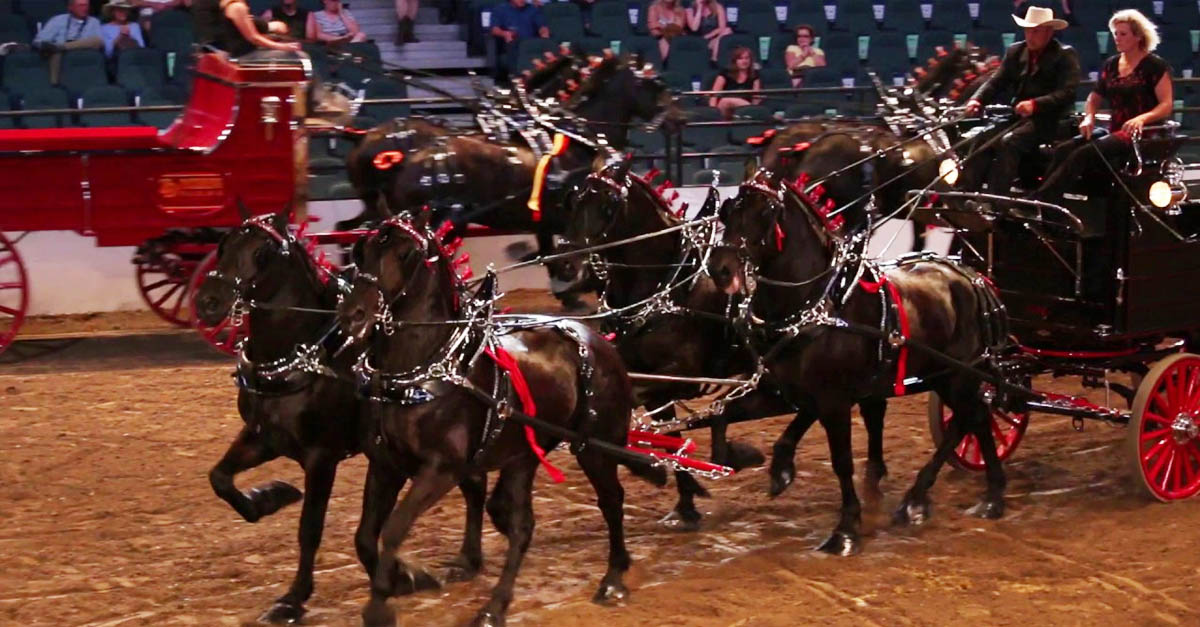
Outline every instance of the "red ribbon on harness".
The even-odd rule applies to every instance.
[[[494,350],[490,348],[485,348],[485,353],[500,367],[509,373],[512,386],[522,404],[524,413],[530,416],[536,416],[536,407],[527,383],[515,359],[506,351],[502,347],[496,346]],[[535,432],[531,426],[525,424],[524,429],[528,444],[541,464],[555,483],[562,483],[565,479],[565,475],[547,460],[545,451],[537,444]]]
[[[906,341],[910,338],[910,327],[906,311],[898,289],[886,276],[881,274],[879,281],[875,283],[869,282],[864,279],[859,281],[860,287],[872,294],[879,293],[881,287],[886,287],[896,306],[901,337]],[[897,369],[893,392],[897,396],[904,396],[906,389],[904,384],[908,353],[908,348],[905,344],[900,346],[897,361]]]

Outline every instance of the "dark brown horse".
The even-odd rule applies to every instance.
[[[412,478],[413,486],[393,512],[388,502],[368,494],[364,505],[374,516],[389,513],[381,535],[382,552],[363,617],[368,625],[394,625],[394,614],[385,602],[397,579],[409,576],[411,571],[396,554],[416,519],[466,475],[499,469],[501,475],[486,508],[494,524],[510,541],[506,562],[490,600],[474,620],[479,625],[501,625],[512,598],[514,582],[533,533],[532,484],[542,450],[553,449],[559,439],[524,428],[504,410],[510,402],[543,421],[623,448],[630,422],[630,384],[617,351],[598,334],[579,324],[528,319],[510,329],[495,326],[488,319],[491,300],[490,277],[477,297],[464,304],[449,254],[437,244],[438,235],[428,228],[429,213],[421,212],[414,220],[405,215],[385,221],[376,233],[359,244],[354,254],[360,272],[338,312],[342,327],[351,337],[372,342],[357,368],[374,399],[367,428],[375,433],[366,451],[371,461],[369,485]],[[623,490],[617,475],[617,460],[595,446],[574,442],[575,457],[592,484],[609,531],[609,565],[594,599],[607,602],[628,596],[622,577],[630,564],[623,532]],[[635,473],[661,484],[666,481],[662,468],[622,461]]]
[[[326,510],[338,463],[360,451],[360,415],[362,407],[350,378],[351,360],[327,358],[325,347],[336,339],[334,313],[340,290],[331,270],[315,262],[303,243],[290,233],[287,212],[253,218],[221,239],[217,267],[201,285],[196,297],[197,316],[207,324],[216,324],[229,315],[248,317],[249,338],[239,358],[237,377],[239,386],[238,407],[244,426],[219,463],[209,472],[213,490],[248,522],[254,522],[304,498],[299,527],[300,560],[292,585],[261,618],[271,622],[293,622],[301,619],[313,590],[313,565],[323,531]],[[460,562],[477,570],[482,560],[480,539],[486,484],[481,476],[469,476],[461,484],[468,503],[468,521]],[[305,472],[304,493],[280,480],[242,491],[233,484],[235,475],[281,456],[297,461]],[[379,528],[368,525],[355,537],[359,555],[369,573],[373,571],[375,539]],[[405,593],[430,584],[428,577],[397,588],[394,593]]]
[[[896,522],[920,524],[930,516],[929,491],[941,466],[965,432],[974,433],[983,444],[988,486],[983,501],[973,512],[993,519],[1003,515],[1005,476],[994,449],[987,408],[981,397],[981,378],[975,371],[949,368],[930,351],[986,369],[988,355],[1006,340],[1005,314],[988,286],[968,271],[942,259],[920,257],[888,267],[865,263],[832,236],[807,199],[764,171],[742,185],[736,200],[722,210],[724,245],[713,252],[709,268],[719,288],[750,297],[754,324],[765,338],[764,353],[769,376],[782,395],[802,409],[781,439],[786,443],[797,441],[814,421],[820,421],[827,434],[833,466],[842,490],[841,517],[831,537],[818,547],[824,551],[845,555],[860,551],[861,505],[854,489],[849,423],[851,406],[863,399],[905,393],[915,377],[954,407],[954,419],[931,461],[922,469],[895,515]],[[792,468],[791,459],[772,463],[772,474]]]
[[[751,371],[755,364],[725,317],[736,300],[716,287],[702,268],[707,241],[694,242],[694,237],[704,238],[709,231],[700,227],[689,235],[679,230],[634,244],[609,248],[598,252],[606,279],[602,287],[606,305],[619,312],[662,291],[675,307],[671,311],[642,306],[620,314],[607,321],[618,332],[616,342],[630,371],[685,377],[726,377]],[[628,160],[609,165],[590,176],[573,196],[567,238],[570,247],[594,246],[653,233],[681,225],[683,221],[646,178],[631,174]],[[728,423],[795,412],[795,408],[764,382],[757,391],[729,402],[721,415],[711,417],[713,462],[739,469],[761,463],[761,453],[725,438]],[[887,472],[883,459],[882,432],[886,401],[879,399],[860,402],[869,436],[866,488],[873,493]],[[686,383],[636,382],[636,402],[650,409],[665,406],[676,400],[694,398],[703,392],[700,386]],[[679,500],[667,520],[683,529],[696,529],[701,518],[693,498],[709,494],[690,474],[676,472]],[[559,281],[579,281],[588,262],[573,260],[556,266]],[[707,201],[694,218],[714,216],[717,208],[717,191],[710,190]],[[772,494],[777,494],[787,484],[772,484]],[[673,410],[664,418],[675,419]]]

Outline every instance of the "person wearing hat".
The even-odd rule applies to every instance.
[[[974,115],[999,92],[1013,94],[1011,102],[1017,121],[1000,140],[992,145],[994,160],[980,154],[964,169],[964,173],[977,173],[988,169],[989,192],[1007,195],[1021,158],[1036,151],[1039,144],[1055,141],[1059,122],[1071,112],[1080,78],[1080,67],[1076,51],[1054,39],[1054,33],[1067,27],[1067,21],[1054,18],[1053,9],[1030,6],[1023,18],[1013,14],[1014,23],[1024,29],[1025,39],[1009,47],[998,71],[978,89],[966,106],[967,113]]]
[[[51,84],[57,84],[60,71],[62,54],[65,50],[84,49],[98,49],[103,46],[99,20],[89,14],[88,0],[69,0],[66,4],[67,12],[49,18],[35,36],[32,43],[33,47],[49,57],[49,71]]]
[[[1115,12],[1108,24],[1118,54],[1107,59],[1103,65],[1096,85],[1087,98],[1083,119],[1079,126],[1080,135],[1056,146],[1054,159],[1045,180],[1032,197],[1045,200],[1057,199],[1084,171],[1103,170],[1101,156],[1111,164],[1115,164],[1132,150],[1133,137],[1141,132],[1144,126],[1162,121],[1171,115],[1174,99],[1171,67],[1164,59],[1153,53],[1160,40],[1156,26],[1140,11],[1129,9]],[[1107,100],[1111,110],[1111,124],[1108,130],[1095,127],[1095,115],[1103,99]]]
[[[117,51],[128,48],[136,48],[145,47],[143,35],[138,24],[129,20],[135,8],[130,0],[110,0],[102,9],[102,15],[107,22],[101,26],[101,36],[103,40],[106,58],[112,59]]]

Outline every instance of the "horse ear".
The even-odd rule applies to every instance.
[[[292,209],[292,204],[290,202],[272,216],[272,221],[276,229],[281,231],[287,228],[290,221],[290,217]]]
[[[412,224],[418,231],[422,231],[429,227],[432,216],[432,211],[427,205],[415,212],[412,218]]]
[[[350,253],[351,260],[356,267],[361,271],[361,267],[364,262],[363,257],[365,242],[366,237],[361,237],[351,246],[351,255]]]
[[[477,302],[486,301],[493,301],[495,298],[495,294],[497,279],[495,272],[488,271],[482,281],[472,298]]]
[[[251,212],[247,206],[245,205],[240,196],[236,198],[236,202],[239,214],[243,221],[249,220],[252,216]]]
[[[710,187],[706,196],[705,201],[699,210],[696,216],[697,219],[708,217],[716,214],[720,203],[720,196],[715,187]]]
[[[629,174],[632,164],[632,159],[626,158],[621,160],[615,165],[614,172],[617,179],[624,179]]]

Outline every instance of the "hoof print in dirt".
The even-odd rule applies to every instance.
[[[1003,517],[1006,509],[1004,500],[990,501],[985,500],[967,509],[966,513],[972,516],[985,519],[996,520]]]
[[[855,555],[861,553],[861,543],[856,537],[840,532],[835,532],[819,546],[817,546],[815,550],[832,555],[845,557]]]
[[[482,564],[473,564],[465,557],[460,556],[444,565],[445,569],[443,576],[443,580],[448,583],[459,583],[469,581],[475,578],[478,574],[481,568]]]
[[[258,622],[268,624],[297,624],[307,611],[301,606],[287,601],[281,600],[278,601],[258,618]]]

